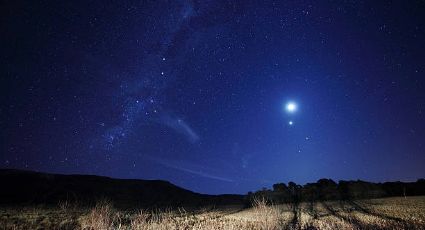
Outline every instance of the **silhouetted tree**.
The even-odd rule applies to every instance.
[[[338,191],[340,196],[340,199],[345,201],[350,199],[349,186],[349,182],[347,181],[339,181],[338,187]]]
[[[318,194],[319,192],[318,196],[320,200],[331,200],[340,198],[338,196],[337,184],[332,180],[330,179],[321,179],[317,181],[317,184],[319,189]]]
[[[273,185],[273,196],[272,200],[276,203],[283,203],[288,202],[289,193],[288,188],[284,183],[278,183]]]
[[[286,192],[288,188],[285,184],[286,183],[276,183],[278,184],[274,184],[273,187],[273,191],[276,192]]]
[[[290,199],[289,198],[291,205],[292,203],[292,209],[295,210],[298,205],[300,201],[300,191],[302,187],[303,186],[298,185],[292,181],[288,183],[288,187]]]

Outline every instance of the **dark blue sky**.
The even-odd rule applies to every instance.
[[[63,173],[94,174],[122,178],[163,179],[192,190],[205,193],[243,193],[279,182],[294,181],[301,184],[323,178],[379,181],[396,180],[415,180],[425,175],[425,1],[125,1],[3,1],[0,5],[1,143],[0,167]],[[284,108],[288,101],[297,103],[297,111],[289,114]]]

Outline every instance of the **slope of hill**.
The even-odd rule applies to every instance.
[[[86,205],[92,204],[99,200],[105,199],[113,202],[116,206],[123,207],[170,207],[191,206],[210,205],[233,204],[242,204],[244,200],[244,196],[240,195],[206,195],[193,192],[174,185],[169,182],[160,180],[117,179],[107,177],[86,175],[63,175],[8,169],[0,169],[0,182],[3,186],[0,190],[0,204],[7,205],[30,204],[48,204],[55,205],[62,201],[77,202]]]

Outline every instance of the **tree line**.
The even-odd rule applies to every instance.
[[[262,188],[264,189],[254,192],[248,192],[248,199],[260,198],[264,198],[270,202],[275,203],[297,203],[303,201],[311,201],[309,202],[328,200],[346,200],[365,199],[386,197],[401,196],[401,197],[412,196],[425,195],[425,179],[420,179],[415,182],[395,182],[375,183],[358,180],[356,181],[346,181],[342,180],[337,183],[330,179],[321,179],[314,183],[308,183],[302,186],[292,182],[286,183],[278,183],[274,184],[272,189]]]

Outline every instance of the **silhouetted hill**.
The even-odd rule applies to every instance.
[[[47,204],[56,205],[60,202],[66,201],[73,202],[77,202],[83,205],[91,205],[99,200],[106,199],[113,202],[117,207],[171,207],[234,204],[242,204],[244,200],[244,196],[240,195],[206,195],[193,192],[174,185],[169,182],[160,180],[117,179],[107,177],[87,175],[68,175],[52,174],[19,170],[7,169],[0,169],[0,184],[2,185],[0,191],[0,204],[7,205],[30,204]]]

